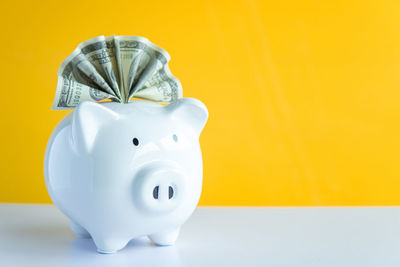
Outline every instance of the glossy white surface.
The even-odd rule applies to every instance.
[[[83,102],[56,127],[47,146],[44,170],[46,185],[50,196],[57,207],[70,218],[72,231],[79,235],[92,237],[100,253],[113,253],[123,248],[133,238],[146,235],[157,245],[173,245],[178,235],[180,227],[194,211],[200,197],[202,185],[202,159],[199,141],[199,136],[208,118],[208,111],[202,102],[191,98],[184,98],[166,106],[144,101],[134,101],[128,104]]]
[[[198,208],[181,229],[181,233],[175,245],[168,247],[153,246],[147,238],[131,241],[126,248],[118,253],[106,255],[98,254],[91,239],[78,238],[70,231],[67,218],[52,205],[17,205],[1,204],[0,209],[0,266],[53,266],[199,266],[280,266],[331,267],[355,266],[365,267],[374,266],[385,267],[400,266],[400,208]]]

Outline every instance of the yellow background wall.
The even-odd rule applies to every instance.
[[[183,83],[184,95],[201,99],[209,108],[210,118],[201,138],[204,160],[204,187],[200,205],[400,205],[400,1],[267,1],[257,0],[223,1],[47,1],[3,1],[1,5],[1,104],[0,202],[50,202],[45,187],[42,168],[45,146],[53,128],[68,112],[50,110],[57,82],[56,72],[61,63],[80,42],[99,35],[144,35],[171,54],[170,66],[173,73]]]

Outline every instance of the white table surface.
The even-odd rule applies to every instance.
[[[346,266],[377,266],[381,267],[400,266],[400,208],[198,208],[182,229],[176,245],[169,247],[156,247],[146,238],[131,241],[126,248],[115,254],[107,255],[98,254],[91,239],[79,239],[69,230],[68,219],[52,205],[22,205],[0,204],[0,266],[157,266],[333,266],[337,267]]]

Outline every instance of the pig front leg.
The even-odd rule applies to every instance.
[[[89,232],[81,226],[73,221],[71,219],[70,223],[70,227],[73,232],[79,237],[84,238],[89,238],[90,236]]]
[[[97,248],[97,251],[102,254],[112,254],[125,247],[130,240],[126,239],[126,238],[106,237],[101,234],[99,235],[94,235],[96,234],[92,235],[93,240]]]
[[[173,245],[177,239],[179,232],[180,228],[176,228],[176,229],[165,231],[160,232],[149,235],[150,240],[157,245],[162,246],[166,246]]]

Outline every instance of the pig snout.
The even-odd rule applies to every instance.
[[[177,167],[172,164],[162,163],[153,163],[140,169],[135,178],[133,189],[133,195],[136,206],[144,211],[161,213],[164,212],[170,212],[179,206],[184,198],[185,192],[184,174]]]

